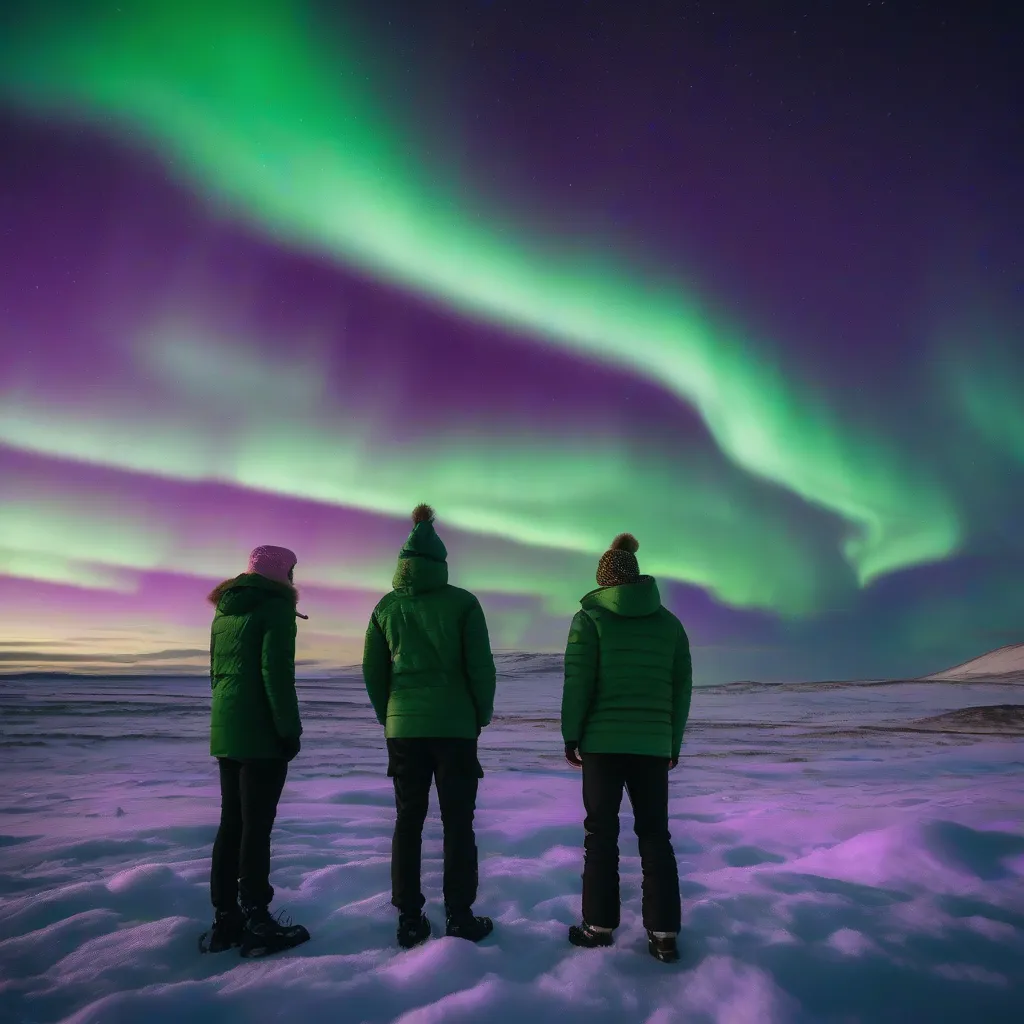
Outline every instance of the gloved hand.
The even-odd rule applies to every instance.
[[[281,745],[286,759],[289,763],[297,756],[301,748],[301,739],[298,736],[294,737],[281,738]]]
[[[679,761],[678,756],[669,759],[669,770],[674,770],[677,766]]]
[[[578,750],[578,741],[567,741],[565,744],[565,758],[569,765],[575,768],[583,768],[581,756]]]

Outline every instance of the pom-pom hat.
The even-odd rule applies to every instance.
[[[609,587],[640,582],[641,578],[635,553],[638,549],[639,543],[633,535],[628,533],[620,533],[613,541],[609,549],[600,558],[596,575],[597,584],[601,587]]]
[[[441,563],[446,563],[447,553],[445,546],[434,530],[434,509],[428,504],[419,504],[412,512],[413,528],[400,553],[399,559],[422,558]]]

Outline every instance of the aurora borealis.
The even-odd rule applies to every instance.
[[[694,5],[654,5],[642,20],[615,5],[569,2],[540,19],[496,4],[456,2],[436,10],[275,1],[120,2],[12,6],[0,27],[0,182],[4,207],[0,403],[0,659],[9,668],[94,668],[113,657],[152,671],[202,664],[209,584],[238,571],[250,546],[276,542],[296,549],[305,612],[299,652],[312,672],[354,662],[367,613],[388,584],[413,504],[435,504],[456,582],[480,593],[498,647],[556,650],[602,550],[621,529],[640,537],[640,561],[692,633],[697,681],[922,673],[1014,639],[1024,626],[1024,305],[1024,179],[1013,36],[987,6],[912,13],[898,5],[742,5],[729,15]]]

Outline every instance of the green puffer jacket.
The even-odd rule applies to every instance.
[[[637,583],[597,589],[585,595],[571,625],[565,657],[565,672],[561,716],[564,741],[578,741],[581,753],[626,753],[678,758],[691,701],[692,671],[688,637],[680,621],[662,605],[655,579],[645,576]]]
[[[242,760],[284,757],[280,739],[299,737],[302,731],[295,687],[296,589],[255,574],[244,574],[220,584],[209,597],[217,607],[211,630],[211,756]]]
[[[465,590],[449,585],[445,551],[430,522],[416,525],[402,552],[393,581],[393,589],[375,607],[364,639],[363,672],[365,685],[378,720],[386,728],[386,738],[439,737],[475,738],[491,719],[497,679],[484,614],[476,596]]]

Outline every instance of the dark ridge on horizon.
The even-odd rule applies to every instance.
[[[0,673],[0,680],[31,680],[36,679],[55,680],[108,680],[113,679],[128,680],[181,679],[191,678],[202,679],[209,679],[208,672],[147,673],[93,672],[42,671],[32,670],[12,673]]]
[[[1009,644],[988,652],[944,672],[924,676],[871,679],[847,679],[784,681],[738,680],[722,683],[703,684],[695,681],[694,688],[702,691],[739,693],[772,688],[791,690],[818,690],[838,688],[887,686],[910,683],[929,684],[948,682],[963,686],[991,683],[1024,683],[1024,675],[1016,671],[1003,673],[956,676],[952,673],[1018,648],[1024,648],[1024,644]],[[80,672],[63,670],[50,671],[37,669],[13,672],[0,672],[0,681],[63,680],[119,680],[132,681],[190,679],[208,679],[208,670],[191,667],[184,671],[121,672],[107,668]],[[562,671],[564,656],[560,653],[495,650],[494,655],[499,679],[516,679]],[[303,672],[296,678],[308,682],[352,679],[361,676],[361,667],[359,663],[308,673],[309,664],[299,661],[296,666]]]
[[[935,733],[953,735],[1024,737],[1024,705],[1014,704],[972,706],[909,722],[886,725],[874,724],[860,727],[862,731],[889,732]]]
[[[1001,704],[966,708],[947,712],[920,720],[915,724],[921,727],[935,729],[941,731],[954,731],[994,733],[1024,735],[1024,704]]]

